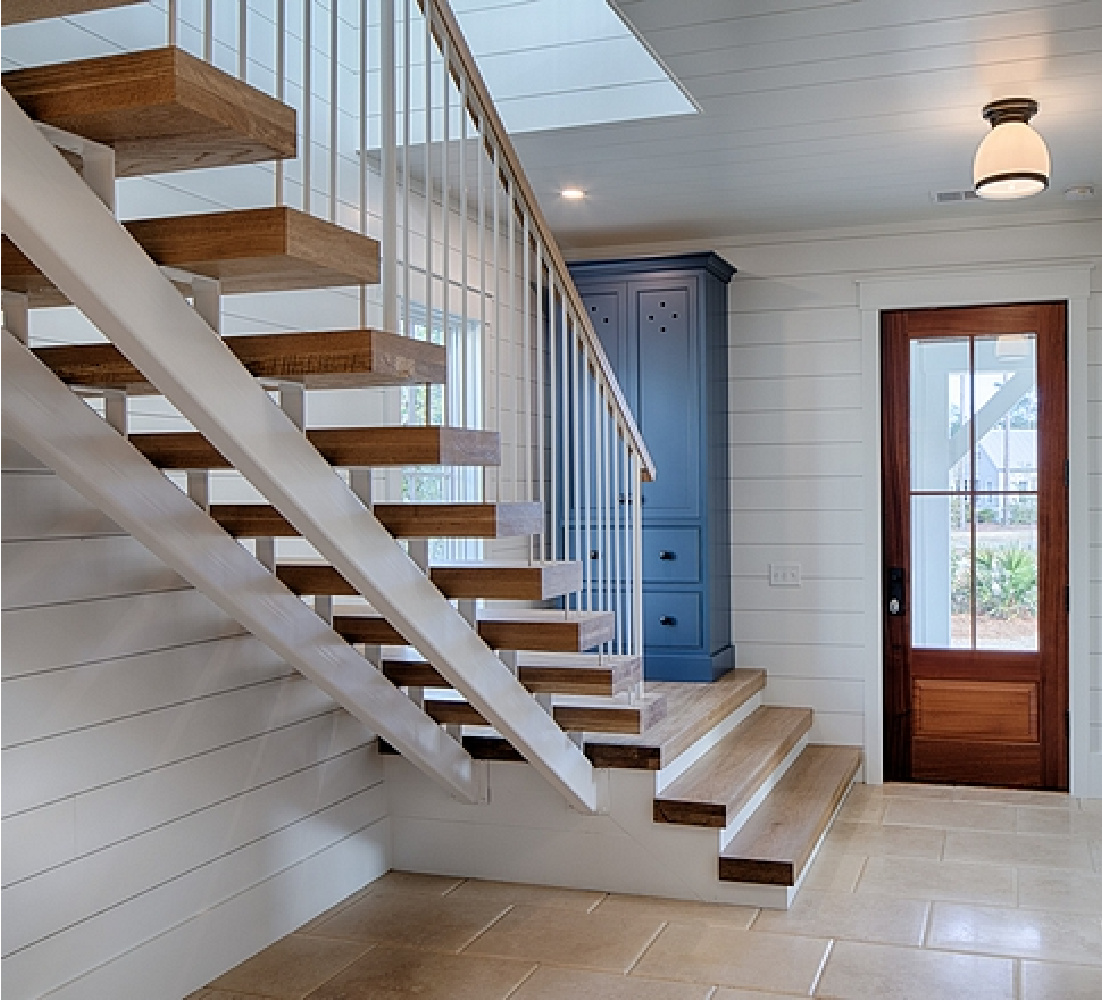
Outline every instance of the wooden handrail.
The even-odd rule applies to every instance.
[[[544,217],[521,164],[462,32],[448,3],[443,0],[417,0],[423,12],[426,3],[431,5],[435,17],[446,34],[448,43],[468,80],[468,96],[477,99],[482,117],[502,155],[517,191],[524,201],[534,229],[543,243],[549,267],[553,267],[563,294],[575,315],[575,322],[596,368],[596,374],[605,381],[629,446],[639,455],[644,480],[653,481],[658,473],[602,346],[589,320],[583,301],[571,278],[560,249]]]

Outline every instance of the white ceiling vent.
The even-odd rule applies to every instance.
[[[931,192],[931,199],[937,204],[951,203],[980,200],[980,196],[972,189],[964,190]]]

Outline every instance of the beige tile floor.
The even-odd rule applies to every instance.
[[[1061,795],[910,785],[877,787],[855,786],[791,910],[784,912],[393,872],[192,995],[191,1000],[505,1000],[757,1000],[793,996],[874,1000],[1102,1000],[1102,807]]]

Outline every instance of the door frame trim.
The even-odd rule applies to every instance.
[[[880,311],[1062,300],[1067,301],[1068,346],[1069,578],[1071,601],[1069,620],[1069,778],[1071,794],[1102,797],[1102,754],[1091,754],[1090,544],[1076,546],[1076,540],[1090,540],[1088,406],[1088,332],[1092,261],[1062,265],[1023,267],[976,267],[924,271],[918,274],[857,280],[857,302],[860,315],[862,350],[862,407],[867,425],[863,450],[865,475],[864,517],[866,598],[865,715],[865,781],[882,784],[884,765],[884,713],[881,407]]]

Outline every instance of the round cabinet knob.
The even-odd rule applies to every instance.
[[[668,627],[675,627],[677,624],[677,620],[675,616],[664,615],[659,618],[659,624]]]
[[[658,559],[665,561],[672,561],[676,559],[676,552],[669,550],[661,550],[658,554]]]

